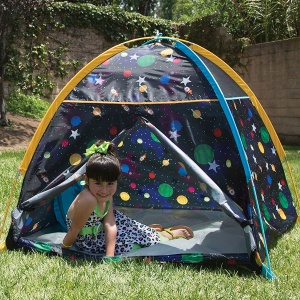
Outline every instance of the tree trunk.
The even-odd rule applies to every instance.
[[[8,126],[9,124],[8,117],[7,119],[6,105],[4,97],[4,83],[3,72],[1,72],[0,75],[0,101],[1,111],[0,126]]]
[[[144,0],[139,4],[138,11],[139,13],[145,16],[149,16],[150,15],[150,11],[151,5],[152,0],[148,1],[150,0]]]

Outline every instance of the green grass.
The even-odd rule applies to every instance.
[[[50,105],[51,104],[46,101],[42,100],[39,96],[35,95],[26,95],[17,90],[12,93],[7,97],[6,102],[6,107],[7,111],[27,117],[32,118],[38,119],[43,117],[45,114]]]
[[[249,271],[239,268],[204,268],[194,265],[168,263],[164,264],[154,262],[146,263],[142,261],[129,261],[116,264],[110,263],[100,263],[83,261],[71,262],[59,257],[50,257],[39,253],[25,254],[19,251],[5,251],[0,253],[1,274],[0,279],[0,299],[20,299],[24,300],[35,299],[73,299],[161,299],[236,299],[293,300],[299,299],[300,291],[299,275],[300,267],[299,247],[300,241],[300,228],[299,223],[289,232],[284,235],[270,252],[270,257],[273,271],[277,277],[277,280],[268,280]],[[0,155],[0,218],[2,222],[13,181],[24,152],[5,152]],[[300,147],[285,147],[297,186],[300,187],[300,174],[299,167]],[[9,210],[16,206],[18,192],[20,188],[20,183],[18,183]],[[10,220],[9,214],[1,240],[5,239]]]

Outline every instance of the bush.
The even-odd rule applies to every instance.
[[[43,117],[45,114],[50,105],[51,104],[46,101],[42,100],[39,96],[35,95],[27,95],[23,94],[19,91],[15,91],[8,96],[6,100],[6,105],[7,111],[20,115],[27,117],[38,119]]]

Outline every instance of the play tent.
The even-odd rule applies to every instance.
[[[85,150],[98,139],[112,140],[117,147],[122,169],[122,174],[114,201],[115,207],[144,224],[160,223],[165,227],[180,224],[190,226],[196,235],[190,240],[179,239],[124,253],[122,259],[141,257],[163,261],[181,262],[205,264],[243,265],[260,272],[268,278],[274,278],[270,264],[268,250],[280,236],[295,224],[297,216],[282,164],[286,159],[282,146],[267,116],[255,95],[245,83],[227,64],[207,50],[192,42],[159,36],[139,39],[120,44],[99,55],[74,76],[53,102],[38,128],[27,150],[19,169],[24,178],[17,207],[12,211],[12,223],[6,239],[6,248],[11,249],[38,250],[74,258],[78,257],[99,260],[105,255],[83,253],[74,246],[69,250],[61,249],[60,245],[66,231],[65,216],[70,203],[84,186],[82,175],[85,171]]]

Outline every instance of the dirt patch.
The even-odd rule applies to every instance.
[[[28,118],[18,115],[8,113],[7,115],[11,125],[4,127],[0,126],[0,153],[4,151],[19,150],[23,150],[27,148],[41,120],[39,119],[34,119]]]

